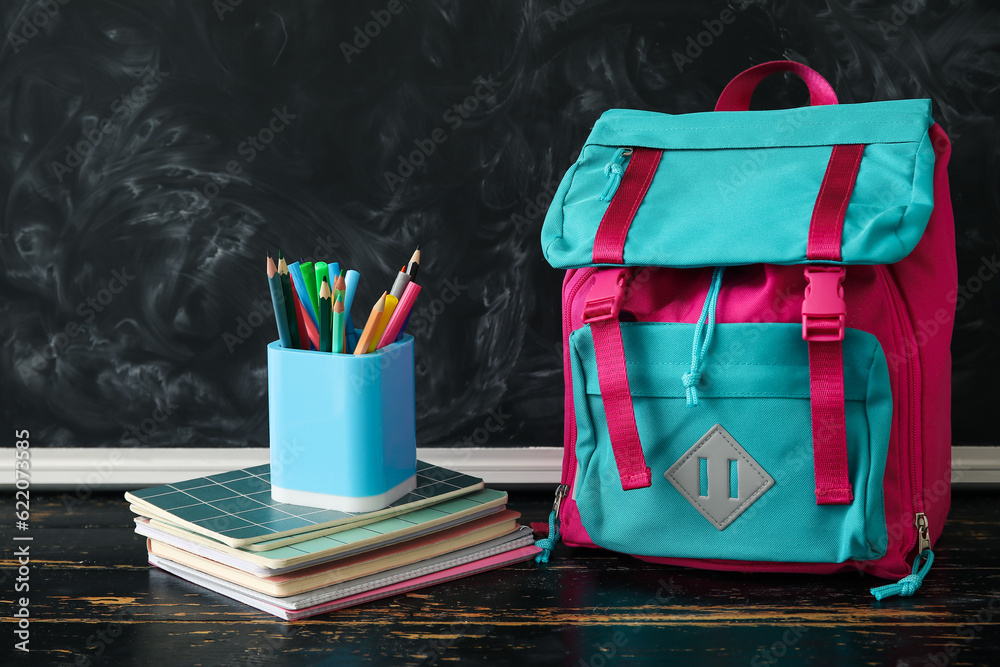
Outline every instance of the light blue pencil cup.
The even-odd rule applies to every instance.
[[[416,488],[414,357],[412,336],[405,334],[401,340],[367,355],[325,353],[282,348],[278,341],[267,346],[270,438],[271,494],[274,501],[349,512],[369,512],[386,507]]]

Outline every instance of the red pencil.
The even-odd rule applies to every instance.
[[[293,296],[296,312],[296,319],[298,324],[301,343],[301,349],[306,350],[310,349],[317,350],[320,348],[318,331],[310,318],[305,313],[294,285],[294,281],[291,281]]]

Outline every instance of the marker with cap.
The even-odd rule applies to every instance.
[[[304,313],[310,318],[315,329],[318,325],[318,321],[316,313],[308,294],[307,284],[305,279],[299,261],[288,265],[289,272]]]
[[[361,276],[356,270],[347,270],[345,274],[345,287],[344,308],[345,312],[346,344],[347,349],[353,350],[357,344],[358,337],[356,332],[354,323],[351,314],[352,306]]]

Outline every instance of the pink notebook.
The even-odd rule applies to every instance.
[[[375,600],[446,582],[531,559],[542,550],[532,545],[507,551],[472,561],[464,564],[349,596],[297,610],[290,610],[240,592],[230,587],[221,586],[214,578],[178,565],[149,553],[149,562],[153,565],[216,592],[286,620],[297,620]]]

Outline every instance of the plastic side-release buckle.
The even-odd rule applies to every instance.
[[[624,299],[627,280],[630,274],[630,269],[620,268],[599,271],[596,275],[595,281],[588,294],[583,316],[583,323],[590,323],[618,318]]]
[[[802,336],[805,341],[828,342],[844,340],[846,306],[844,295],[843,283],[846,273],[845,267],[840,266],[807,266],[804,271],[807,282],[802,309]]]

